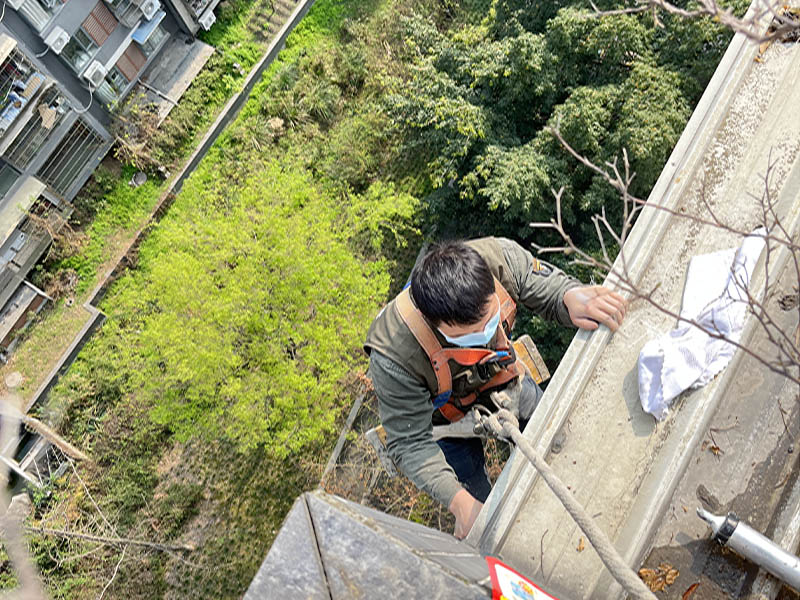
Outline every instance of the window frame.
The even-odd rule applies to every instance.
[[[84,29],[81,25],[70,38],[69,43],[65,46],[60,55],[65,62],[79,75],[83,70],[99,52],[100,47]],[[77,48],[77,52],[71,57],[64,53],[74,43]],[[78,57],[81,52],[85,55],[85,60],[78,65],[78,61],[73,62],[73,58]],[[88,47],[79,38],[78,34],[82,34],[88,42]]]

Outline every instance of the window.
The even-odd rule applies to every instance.
[[[0,66],[0,98],[5,98],[7,99],[15,83],[25,81],[33,71],[32,63],[21,53],[18,50],[14,49]]]
[[[3,162],[0,165],[0,198],[6,195],[19,177],[19,173],[7,163]]]
[[[51,86],[42,95],[31,117],[5,152],[4,157],[16,167],[22,170],[26,169],[69,109],[69,105],[64,97],[59,92],[55,86]]]
[[[35,71],[29,61],[15,49],[0,66],[0,135],[6,132],[23,112],[27,104],[36,97],[46,79],[43,74]]]
[[[110,11],[102,2],[98,2],[62,51],[61,56],[73,69],[76,73],[80,73],[89,61],[96,53],[100,46],[102,46],[117,26],[118,22]]]
[[[140,20],[142,16],[138,6],[131,0],[112,0],[110,4],[115,15],[126,27],[134,27]]]
[[[119,95],[125,89],[130,82],[116,66],[111,69],[106,79],[113,88]]]
[[[99,47],[88,35],[82,28],[77,30],[68,43],[61,52],[61,56],[73,69],[76,73],[80,73],[83,68],[96,53]]]
[[[129,81],[115,65],[110,71],[101,85],[95,92],[101,101],[106,104],[111,104],[116,101],[128,85]]]
[[[159,24],[152,32],[144,43],[140,44],[141,50],[146,57],[150,57],[158,48],[162,41],[168,34]]]

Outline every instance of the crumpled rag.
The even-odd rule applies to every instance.
[[[640,353],[638,363],[638,378],[640,401],[644,410],[660,420],[666,417],[671,401],[687,388],[699,388],[711,381],[730,361],[736,349],[728,340],[739,342],[747,315],[747,291],[755,265],[765,245],[765,230],[761,228],[745,238],[739,249],[733,248],[693,257],[690,262],[682,301],[681,318],[697,322],[703,329],[680,320],[678,328],[645,344]],[[712,336],[706,332],[723,335],[725,339]]]

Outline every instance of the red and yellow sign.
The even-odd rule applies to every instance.
[[[542,590],[528,579],[494,557],[486,557],[492,582],[493,600],[558,600]]]

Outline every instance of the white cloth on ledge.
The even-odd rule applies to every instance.
[[[680,317],[699,323],[702,329],[680,320],[677,328],[645,344],[640,353],[638,363],[638,377],[640,401],[644,410],[660,420],[666,417],[671,401],[687,388],[700,388],[709,382],[729,363],[737,347],[726,340],[739,342],[748,312],[747,291],[754,268],[765,245],[763,227],[745,238],[739,249],[733,248],[693,257],[689,263]],[[725,339],[712,336],[706,332],[722,335]]]

